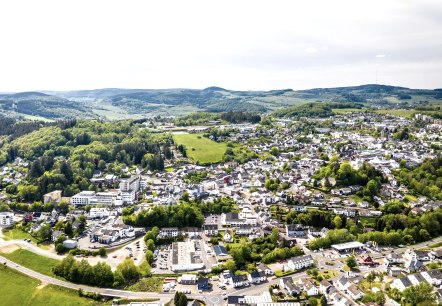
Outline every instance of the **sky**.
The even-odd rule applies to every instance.
[[[96,0],[14,1],[0,1],[0,92],[13,92],[35,90],[72,90],[116,87],[121,88],[201,88],[217,86],[235,90],[305,89],[309,88],[347,86],[376,83],[417,88],[442,88],[442,1],[438,0],[330,0],[250,1],[246,0],[200,1]]]

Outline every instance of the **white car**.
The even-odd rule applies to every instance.
[[[224,292],[222,294],[223,299],[226,300],[227,298],[227,294],[228,293]]]

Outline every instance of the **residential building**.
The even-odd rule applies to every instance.
[[[218,226],[218,224],[204,224],[203,226],[205,235],[208,236],[218,236],[219,231]]]
[[[365,295],[363,291],[358,287],[354,284],[353,284],[349,286],[347,290],[348,295],[355,300],[359,300],[360,299]]]
[[[306,236],[306,232],[304,226],[300,224],[292,224],[290,225],[286,225],[286,233],[288,237],[299,237]]]
[[[298,270],[312,266],[314,263],[314,261],[311,255],[302,255],[304,256],[300,256],[292,258],[288,260],[288,268],[292,270]]]
[[[14,213],[10,212],[0,212],[0,227],[9,227],[15,224],[14,217]]]
[[[292,277],[284,277],[280,279],[280,287],[287,290],[288,294],[292,296],[298,296],[302,291],[302,289],[294,283]]]

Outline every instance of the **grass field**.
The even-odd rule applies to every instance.
[[[22,230],[15,228],[8,230],[3,230],[3,234],[6,241],[7,240],[13,239],[18,240],[31,239],[32,242],[36,243],[38,242],[36,238],[32,237],[29,233],[23,232]]]
[[[66,306],[89,306],[101,305],[103,304],[86,298],[79,297],[76,291],[71,290],[52,285],[42,286],[39,280],[31,278],[9,268],[0,267],[0,305],[43,306],[57,306],[61,305]]]
[[[344,108],[340,109],[332,109],[332,111],[336,114],[345,114],[353,112],[360,112],[365,111],[365,109],[351,108]]]
[[[14,262],[18,264],[38,272],[50,276],[55,277],[51,269],[56,266],[59,262],[57,259],[48,258],[20,248],[16,250],[11,253],[0,253],[1,256],[5,257]]]
[[[417,111],[415,110],[395,109],[397,110],[382,109],[374,111],[381,114],[390,114],[395,116],[399,116],[407,118],[412,118]]]
[[[200,134],[174,134],[173,137],[177,144],[185,145],[188,157],[203,164],[220,162],[222,159],[227,147],[225,143],[218,143],[204,137]]]

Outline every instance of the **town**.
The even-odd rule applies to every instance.
[[[442,121],[422,114],[406,117],[370,112],[345,112],[330,118],[313,117],[292,119],[264,116],[259,123],[229,123],[218,120],[182,127],[174,125],[173,118],[142,122],[137,129],[165,136],[170,145],[164,148],[160,161],[155,159],[156,154],[146,153],[142,163],[125,163],[122,155],[117,166],[100,158],[107,153],[98,148],[91,159],[96,159],[89,180],[64,189],[59,176],[72,176],[71,163],[86,163],[86,159],[74,161],[59,150],[51,161],[46,160],[49,154],[33,160],[11,151],[12,159],[0,168],[1,188],[0,225],[3,229],[0,244],[1,259],[12,266],[16,263],[28,268],[25,257],[30,254],[51,259],[54,267],[48,274],[78,284],[150,292],[163,292],[158,302],[134,302],[130,305],[157,305],[182,294],[193,300],[192,304],[221,305],[295,306],[300,305],[397,305],[424,301],[430,306],[442,301],[442,242],[441,141]],[[107,277],[94,281],[82,276],[79,265],[97,266],[107,264]],[[200,155],[219,154],[210,150],[220,145],[226,145],[217,161],[198,160]],[[25,181],[35,173],[38,185],[48,191],[40,196]],[[44,171],[45,163],[57,166],[57,177]],[[84,178],[90,168],[80,168]],[[124,275],[128,269],[135,271],[132,276]]]

